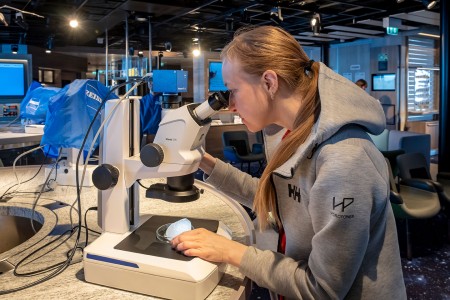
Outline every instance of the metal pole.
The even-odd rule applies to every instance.
[[[148,20],[149,24],[149,55],[148,53],[149,61],[149,69],[148,67],[149,73],[152,72],[152,31],[151,18],[149,15]]]
[[[108,83],[109,78],[108,74],[109,68],[108,59],[109,51],[108,34],[108,30],[106,27],[105,34],[105,86],[109,86],[109,81]]]
[[[128,73],[129,71],[129,54],[128,33],[128,14],[127,12],[125,19],[125,77],[127,82],[129,79]],[[129,89],[127,86],[127,90]]]
[[[450,114],[448,87],[450,85],[449,66],[449,51],[450,47],[449,38],[449,23],[450,7],[447,1],[440,1],[440,93],[439,116],[439,142],[438,165],[438,172],[450,172],[450,140],[448,137],[450,130],[450,122],[449,118]]]

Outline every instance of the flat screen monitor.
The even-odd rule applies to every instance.
[[[396,83],[396,74],[394,73],[385,73],[383,74],[372,74],[372,91],[395,91]]]
[[[222,62],[218,61],[210,61],[209,64],[209,92],[213,92],[224,91],[228,90],[226,86],[224,84],[222,76]]]
[[[28,72],[28,62],[25,60],[6,60],[0,59],[0,98],[7,99],[20,99],[24,97],[27,91],[28,87],[28,82],[27,78]]]

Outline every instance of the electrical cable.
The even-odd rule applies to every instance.
[[[39,168],[37,172],[29,179],[22,182],[23,184],[32,180],[38,175],[42,168],[48,155],[48,150],[47,153],[45,155],[44,159]],[[16,191],[9,193],[7,193],[11,188],[19,184],[20,183],[16,183],[8,188],[0,197],[0,201],[1,199],[2,201],[3,197],[16,193],[18,193],[17,191],[19,187],[16,188]],[[18,176],[17,175],[15,172],[14,164],[13,162],[13,167],[14,173],[17,179]],[[40,146],[41,147],[34,148],[34,150],[41,148],[44,148]]]
[[[2,291],[0,289],[0,295],[8,294],[14,292],[22,290],[36,285],[55,277],[61,273],[70,265],[73,258],[75,254],[76,250],[80,248],[78,245],[80,240],[81,230],[82,225],[81,210],[81,192],[79,176],[78,171],[78,167],[82,151],[87,140],[90,131],[105,102],[113,91],[124,85],[129,84],[132,82],[139,81],[139,84],[145,80],[145,76],[144,78],[138,80],[134,80],[118,85],[111,89],[102,101],[95,114],[88,128],[82,143],[77,157],[76,164],[76,170],[75,174],[76,178],[76,185],[77,197],[76,201],[78,205],[77,209],[78,215],[78,225],[72,228],[72,233],[70,236],[76,232],[77,234],[73,248],[67,253],[67,259],[63,262],[53,265],[46,269],[52,270],[56,268],[56,270],[42,278],[30,283],[23,286]],[[48,246],[48,242],[47,244],[38,249]],[[130,91],[126,94],[127,96]],[[31,254],[26,257],[28,258]],[[84,171],[83,174],[84,177]]]
[[[139,178],[137,181],[139,185],[143,188],[147,190],[150,188],[148,187],[144,186],[141,182]]]
[[[97,211],[97,207],[91,207],[87,209],[84,216],[84,221],[86,230],[85,231],[85,246],[89,245],[88,244],[88,235],[89,231],[87,223],[87,214],[90,210],[94,210]]]
[[[109,92],[105,98],[106,100],[110,94],[113,90],[134,82],[137,82],[127,93],[120,98],[111,111],[104,119],[92,140],[91,145],[89,149],[84,163],[81,181],[80,186],[80,194],[81,192],[88,163],[94,147],[96,141],[106,123],[108,122],[119,105],[135,88],[145,80],[145,77],[139,79],[134,79],[128,82],[126,82],[116,86],[114,89]],[[76,180],[78,180],[78,172],[79,160],[81,153],[81,147],[78,155],[76,165]],[[77,199],[72,203],[71,208],[75,205]],[[97,112],[92,119],[95,120],[98,114]],[[101,108],[106,101],[102,101],[100,108]],[[89,133],[92,126],[90,126],[87,132]],[[70,215],[71,224],[72,223],[71,214]]]
[[[8,123],[5,127],[9,127],[14,123],[20,118],[20,114],[18,115],[17,116],[17,117]]]

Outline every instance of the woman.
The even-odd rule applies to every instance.
[[[264,129],[268,164],[259,181],[231,166],[206,154],[199,165],[209,176],[206,181],[244,204],[254,208],[262,229],[274,222],[281,235],[280,252],[265,251],[234,242],[202,229],[185,232],[172,239],[172,246],[188,256],[197,256],[209,261],[230,263],[259,285],[288,299],[406,299],[394,219],[389,200],[389,187],[387,166],[381,153],[376,149],[367,133],[380,134],[385,126],[385,117],[378,102],[351,82],[335,73],[323,64],[311,61],[294,38],[286,32],[276,27],[264,26],[239,32],[222,52],[224,82],[231,93],[229,109],[238,113],[249,130],[255,132]]]
[[[364,90],[366,90],[368,86],[368,85],[367,81],[363,79],[360,79],[356,81],[355,84]]]

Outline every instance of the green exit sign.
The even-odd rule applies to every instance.
[[[387,27],[386,30],[387,34],[390,35],[398,35],[398,28],[396,27]]]

